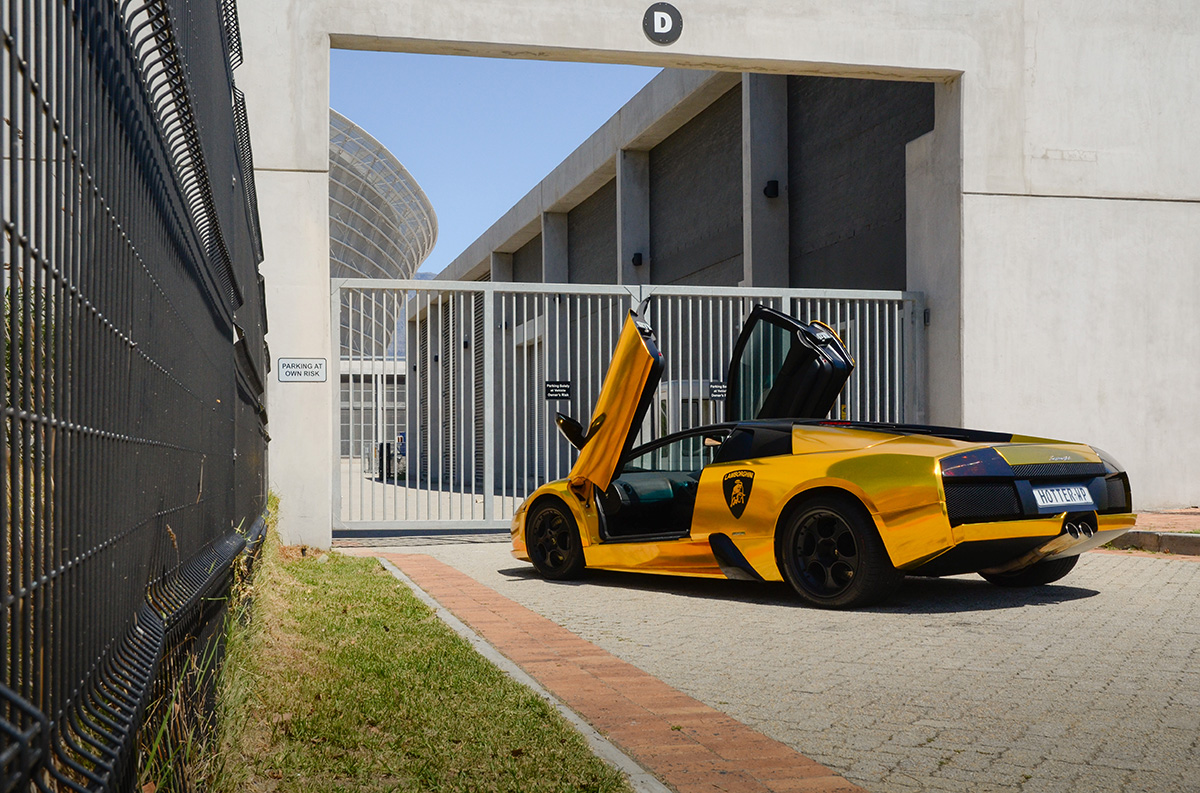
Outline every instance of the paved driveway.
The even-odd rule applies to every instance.
[[[1061,583],[1034,590],[1000,590],[973,576],[936,580],[908,579],[897,597],[884,607],[847,614],[799,607],[783,585],[593,573],[583,582],[553,585],[534,576],[531,568],[510,558],[505,544],[480,543],[397,548],[401,551],[429,553],[675,687],[818,760],[872,791],[1200,791],[1200,562],[1092,553]]]

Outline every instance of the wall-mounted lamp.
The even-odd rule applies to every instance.
[[[777,198],[779,195],[779,180],[769,180],[763,190],[764,195],[769,198]]]
[[[464,349],[469,349],[470,347],[470,339],[468,338],[464,338],[463,345],[464,345]]]
[[[641,252],[637,252],[632,255],[632,264],[634,267],[638,267],[642,266],[643,262],[643,257]]]

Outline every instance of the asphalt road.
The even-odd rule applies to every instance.
[[[1059,583],[1032,590],[1002,590],[971,576],[936,580],[910,579],[887,605],[859,612],[830,612],[800,607],[784,585],[671,578],[595,572],[579,583],[548,583],[509,556],[506,544],[476,543],[395,548],[430,554],[688,694],[797,749],[871,791],[886,793],[920,790],[990,791],[1200,791],[1200,562],[1094,553],[1085,556],[1072,574]]]

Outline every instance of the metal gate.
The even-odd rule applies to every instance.
[[[627,311],[652,296],[648,313],[666,362],[662,378],[641,430],[640,442],[723,419],[726,367],[743,320],[755,303],[763,303],[808,321],[821,320],[839,332],[857,365],[831,415],[862,421],[919,422],[924,418],[920,353],[923,309],[920,293],[873,291],[529,284],[341,279],[332,281],[331,311],[340,358],[340,398],[335,401],[338,455],[334,467],[334,537],[470,533],[505,529],[519,503],[542,484],[567,475],[577,453],[554,429],[553,413],[561,411],[587,424]]]

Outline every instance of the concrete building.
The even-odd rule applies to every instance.
[[[390,151],[361,128],[334,110],[329,110],[329,171],[328,175],[329,277],[334,278],[410,279],[435,246],[438,220],[432,206],[417,182]],[[401,307],[393,301],[346,301],[342,303],[339,354],[340,456],[373,460],[379,441],[396,441],[405,427],[404,336],[396,331]]]
[[[444,279],[580,283],[634,283],[846,289],[901,290],[907,287],[906,204],[908,196],[909,145],[934,131],[934,87],[931,83],[666,69],[437,276]]]
[[[924,293],[929,310],[927,395],[931,421],[1089,440],[1110,451],[1130,468],[1138,508],[1200,503],[1200,416],[1193,408],[1200,385],[1200,324],[1195,321],[1200,274],[1200,155],[1192,132],[1200,118],[1200,12],[1188,5],[1159,0],[1133,5],[1106,0],[917,2],[900,6],[868,0],[838,4],[759,0],[738,5],[700,0],[683,5],[683,35],[667,46],[643,35],[644,2],[572,5],[534,0],[515,6],[480,0],[393,3],[380,0],[264,0],[242,8],[249,103],[261,206],[272,347],[277,356],[329,356],[332,345],[326,286],[329,48],[634,63],[750,74],[902,81],[932,93],[932,129],[904,144],[904,287]],[[274,446],[272,484],[282,497],[289,541],[329,542],[332,483],[323,461],[332,461],[334,388],[275,382],[269,383]],[[644,153],[659,145],[625,133],[629,118],[615,129],[613,179],[647,182],[649,197],[632,206],[615,194],[620,231],[613,261],[625,266],[640,246],[656,247],[642,219],[655,191]],[[783,271],[758,265],[780,254],[774,244],[757,245],[753,221],[742,228],[741,281]],[[724,278],[737,271],[734,231],[724,229],[731,254],[714,263]],[[659,252],[641,278],[662,274],[668,242],[657,240]],[[802,258],[789,248],[787,277],[809,277]],[[788,176],[770,176],[793,195],[808,188]],[[895,252],[895,227],[870,244]],[[569,247],[571,209],[549,203],[544,214],[566,216]],[[742,102],[756,102],[753,77],[742,86]],[[512,268],[533,267],[512,249]],[[564,221],[550,217],[550,245]],[[604,197],[602,182],[584,193]],[[898,274],[894,261],[880,277]],[[766,173],[747,175],[756,186]]]

